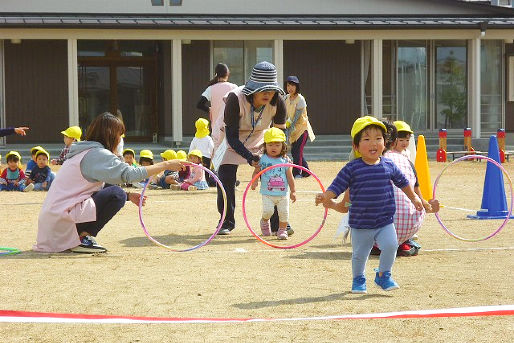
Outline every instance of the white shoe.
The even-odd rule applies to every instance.
[[[25,187],[23,191],[25,192],[29,192],[33,190],[34,189],[34,185],[35,184],[31,183]]]

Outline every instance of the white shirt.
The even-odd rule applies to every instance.
[[[196,149],[201,151],[202,152],[202,156],[207,158],[211,158],[213,152],[214,146],[213,139],[209,136],[205,136],[207,137],[200,138],[194,137],[191,143],[189,148],[189,152]]]

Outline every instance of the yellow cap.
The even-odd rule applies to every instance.
[[[82,135],[82,131],[80,127],[76,126],[72,126],[63,131],[61,131],[62,134],[68,137],[76,139],[79,142]]]
[[[195,156],[200,157],[198,158],[202,159],[202,155],[203,156],[201,151],[196,149],[191,151],[190,151],[188,155],[188,157],[192,155]]]
[[[208,128],[209,122],[208,120],[203,118],[199,118],[195,123],[196,130],[195,137],[198,138],[203,138],[209,135],[209,130]]]
[[[403,121],[394,121],[393,123],[397,130],[399,132],[404,131],[402,132],[407,132],[411,134],[413,134],[413,132],[410,127],[410,125]]]
[[[35,154],[35,152],[40,150],[44,150],[44,148],[40,146],[35,146],[30,149],[31,155],[34,154]]]
[[[152,151],[148,150],[144,149],[146,150],[141,150],[139,155],[141,159],[142,158],[147,158],[153,160],[153,155]]]
[[[122,155],[122,156],[126,154],[128,152],[132,153],[132,154],[135,158],[135,151],[133,149],[127,148],[123,150]]]
[[[167,160],[172,160],[177,159],[177,153],[173,150],[169,149],[160,154],[161,157]]]
[[[180,150],[178,151],[177,152],[177,159],[185,161],[187,158],[187,154],[184,150]]]
[[[357,119],[354,123],[351,130],[351,137],[353,138],[361,131],[365,128],[370,125],[376,125],[381,127],[386,131],[388,130],[387,129],[385,125],[380,121],[376,118],[371,116],[365,116]]]
[[[264,141],[265,143],[278,142],[284,142],[286,141],[286,137],[284,133],[281,129],[274,127],[272,127],[265,132],[264,137]]]
[[[8,156],[12,156],[13,155],[18,157],[19,161],[21,161],[21,155],[16,151],[9,151],[6,155],[6,157],[5,155],[6,160],[10,157]]]
[[[36,157],[41,154],[43,154],[47,156],[47,159],[50,159],[50,155],[49,154],[45,149],[42,148],[40,149],[36,152]]]

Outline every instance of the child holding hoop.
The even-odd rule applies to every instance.
[[[279,228],[277,232],[278,239],[283,240],[288,239],[287,226],[289,214],[289,201],[287,197],[288,188],[290,188],[289,198],[294,202],[296,201],[295,185],[291,167],[277,167],[266,172],[261,175],[261,190],[263,211],[260,223],[262,236],[271,236],[270,221],[276,205],[279,218]],[[274,165],[285,163],[290,163],[286,156],[287,148],[285,134],[281,129],[274,127],[267,130],[264,135],[264,153],[260,159],[258,165],[255,169],[251,179],[253,179],[261,170]],[[257,179],[251,186],[253,191],[258,185]]]
[[[349,212],[349,223],[352,233],[352,270],[353,276],[352,293],[366,293],[366,279],[364,274],[368,256],[376,240],[382,251],[379,262],[379,267],[375,277],[375,283],[387,292],[399,288],[398,284],[393,280],[391,273],[398,246],[396,231],[393,222],[396,206],[391,181],[404,192],[419,212],[423,209],[423,204],[404,175],[392,161],[381,156],[385,146],[387,128],[382,122],[372,116],[366,116],[357,119],[354,123],[351,132],[354,150],[357,158],[351,161],[342,168],[326,192],[317,195],[315,199],[316,204],[322,203],[324,207],[340,211],[340,204],[335,203],[334,199],[349,188],[352,205]]]

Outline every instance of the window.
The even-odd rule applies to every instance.
[[[153,6],[163,6],[164,4],[164,0],[151,0],[152,7]]]
[[[182,4],[182,0],[170,0],[170,6],[181,6]]]

